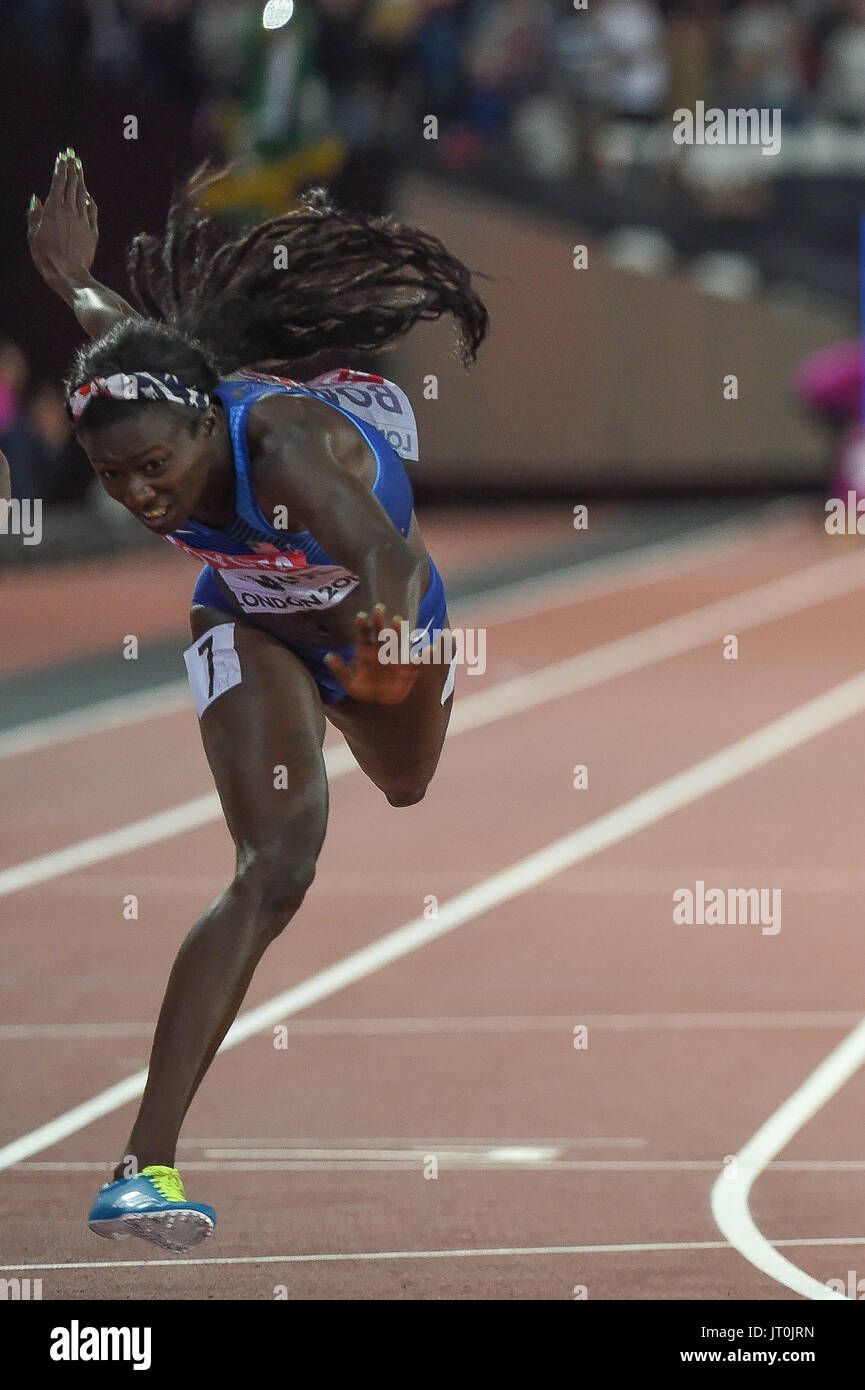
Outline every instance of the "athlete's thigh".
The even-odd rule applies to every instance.
[[[214,633],[232,620],[218,610],[195,605],[190,612],[194,640],[186,662],[200,665],[197,680],[199,705],[212,693],[215,656],[217,690],[239,675],[240,679],[213,698],[200,715],[201,736],[229,827],[238,849],[254,848],[284,837],[287,847],[316,855],[323,839],[327,821],[328,791],[322,748],[325,725],[318,688],[300,659],[269,635],[236,620],[232,633]]]
[[[324,708],[328,719],[342,732],[362,770],[383,790],[408,782],[425,786],[434,774],[445,738],[454,697],[450,691],[442,703],[442,696],[449,683],[449,665],[445,664],[420,665],[418,677],[409,694],[400,704],[387,706],[345,698]]]

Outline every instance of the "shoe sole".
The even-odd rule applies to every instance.
[[[89,1222],[89,1229],[98,1235],[115,1240],[135,1236],[155,1244],[164,1249],[175,1252],[182,1252],[195,1246],[211,1235],[215,1228],[215,1222],[203,1213],[187,1209],[187,1211],[162,1211],[126,1214],[120,1217]]]

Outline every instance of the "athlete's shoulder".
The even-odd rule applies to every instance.
[[[392,449],[401,459],[418,461],[417,425],[411,403],[403,388],[379,375],[348,368],[335,369],[309,380],[301,381],[244,368],[239,371],[226,383],[223,401],[242,400],[247,412],[248,431],[256,428],[286,430],[297,435],[307,432],[327,435],[332,447],[343,438],[347,449],[356,448],[355,430],[359,427],[375,451]]]
[[[343,435],[352,439],[355,433],[349,421],[327,402],[312,394],[275,391],[261,396],[252,403],[247,418],[247,436],[251,443],[261,441],[266,435],[273,434],[301,439],[326,433],[332,441]]]

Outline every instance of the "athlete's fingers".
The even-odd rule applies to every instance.
[[[59,153],[55,160],[55,164],[53,170],[48,193],[46,197],[46,207],[54,208],[59,202],[63,176],[61,165],[61,157]]]
[[[91,230],[98,233],[98,210],[95,201],[89,193],[86,187],[82,166],[80,173],[80,182],[82,190],[84,194],[85,206],[85,213]]]
[[[47,201],[54,210],[60,208],[65,200],[66,179],[67,175],[65,152],[61,151],[57,155]]]
[[[336,677],[340,683],[344,688],[348,689],[352,681],[354,674],[353,670],[335,653],[328,653],[324,658],[324,662]]]
[[[28,241],[32,240],[38,228],[42,213],[43,207],[36,195],[33,195],[27,212]]]
[[[372,618],[375,636],[378,637],[381,633],[386,623],[386,606],[382,603],[377,603],[374,608]]]
[[[70,202],[72,186],[72,173],[74,168],[69,156],[69,150],[67,149],[61,153],[62,178],[61,187],[61,201],[66,205]]]
[[[72,191],[76,211],[79,216],[84,217],[86,212],[86,193],[84,187],[83,179],[78,161],[72,163]]]

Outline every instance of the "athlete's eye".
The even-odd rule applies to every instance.
[[[104,481],[112,481],[116,479],[118,475],[116,470],[106,469],[99,470],[99,478]]]
[[[142,471],[148,476],[153,476],[162,470],[166,462],[165,458],[161,458],[147,460],[142,467]]]

